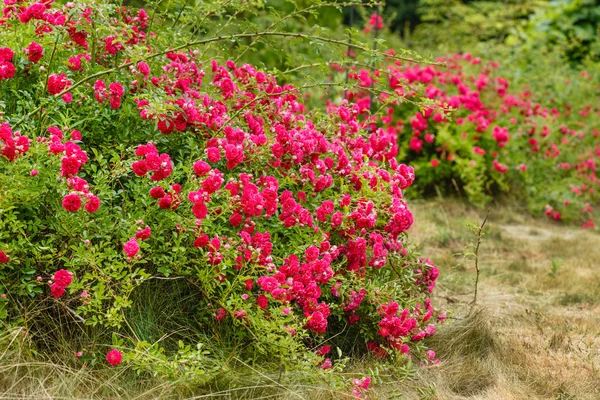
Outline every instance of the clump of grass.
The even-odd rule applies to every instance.
[[[87,326],[63,309],[64,305],[51,299],[28,311],[27,329],[0,329],[0,399],[78,398],[95,399],[189,399],[193,398],[244,399],[264,398],[281,399],[303,398],[310,399],[336,399],[351,398],[351,392],[340,384],[346,376],[335,371],[329,377],[315,365],[313,369],[293,370],[268,358],[243,358],[239,347],[223,348],[210,344],[210,323],[194,319],[194,311],[201,302],[197,290],[187,289],[185,280],[154,280],[141,285],[132,295],[132,306],[125,315],[126,323],[132,334],[131,341],[122,346],[125,353],[138,354],[144,351],[135,349],[136,341],[160,342],[166,353],[176,353],[178,339],[204,343],[209,353],[197,367],[206,368],[205,380],[199,381],[197,376],[176,375],[168,376],[138,368],[141,362],[160,363],[160,359],[152,360],[153,354],[135,363],[127,361],[115,368],[109,367],[104,358],[108,347],[99,348],[95,343],[108,343],[111,339],[111,331],[97,326]],[[87,358],[76,358],[76,353],[81,350]],[[377,363],[373,363],[373,368],[381,368]],[[370,371],[364,371],[364,376],[369,376]]]
[[[495,351],[497,346],[494,333],[491,326],[489,312],[483,308],[477,308],[463,319],[459,319],[452,323],[448,323],[441,326],[436,335],[431,338],[428,343],[434,348],[442,361],[460,358],[486,358]]]
[[[500,280],[501,281],[506,284],[512,286],[517,286],[523,282],[523,278],[520,274],[512,272],[508,272],[498,276]]]
[[[574,293],[565,293],[559,296],[556,303],[560,305],[565,306],[579,305],[589,303],[594,303],[598,301],[593,295],[586,293],[576,292]]]
[[[126,318],[135,337],[140,340],[145,340],[152,343],[162,340],[162,345],[168,350],[177,348],[177,339],[185,340],[195,337],[204,336],[200,333],[208,330],[204,321],[198,321],[195,317],[196,309],[203,299],[201,293],[184,280],[156,280],[145,283],[134,291],[132,297],[132,307],[127,310]]]
[[[535,268],[531,267],[526,257],[520,257],[522,258],[512,261],[508,266],[508,270],[514,272],[520,272],[524,273],[531,274],[535,272]]]
[[[27,399],[42,398],[79,398],[83,397],[104,399],[117,398],[127,398],[128,391],[133,389],[135,379],[130,381],[130,387],[119,385],[115,379],[123,370],[118,372],[100,369],[93,372],[84,365],[75,368],[69,365],[69,361],[61,362],[55,361],[37,352],[32,347],[33,341],[29,338],[30,333],[21,328],[6,330],[0,337],[0,398]],[[74,354],[59,352],[66,359],[75,358]]]
[[[490,323],[489,313],[484,309],[476,309],[465,318],[441,327],[438,333],[430,339],[429,344],[434,348],[442,363],[442,378],[446,387],[456,394],[464,396],[471,396],[481,392],[494,385],[496,381],[496,376],[488,361],[491,356],[497,349],[495,336]]]

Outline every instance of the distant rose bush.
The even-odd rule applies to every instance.
[[[356,106],[362,120],[367,120],[371,102],[370,89],[374,80],[411,102],[423,95],[433,103],[422,110],[405,102],[387,103],[387,114],[371,119],[377,128],[370,140],[378,145],[389,143],[391,151],[388,156],[413,165],[419,176],[414,193],[433,194],[436,190],[449,192],[464,191],[472,203],[484,204],[506,192],[526,203],[533,213],[545,213],[555,220],[567,219],[582,222],[584,227],[593,227],[592,214],[597,195],[600,179],[596,174],[599,137],[600,110],[591,100],[599,95],[592,75],[585,71],[565,78],[559,85],[543,90],[527,86],[517,87],[503,74],[504,70],[500,63],[466,54],[456,54],[438,59],[446,66],[422,66],[390,59],[372,74],[368,69],[350,68],[349,79],[365,89],[347,91],[348,100]],[[386,92],[373,98],[376,103],[391,100]],[[334,65],[333,70],[345,71]]]

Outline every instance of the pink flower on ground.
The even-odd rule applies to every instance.
[[[108,352],[106,356],[107,361],[111,366],[115,366],[119,365],[122,361],[122,354],[119,350],[113,349]]]
[[[324,370],[330,369],[332,367],[332,363],[330,358],[326,358],[322,364],[318,367]]]
[[[433,361],[435,358],[435,351],[431,350],[427,350],[426,352],[425,350],[425,355],[427,356],[428,360]]]

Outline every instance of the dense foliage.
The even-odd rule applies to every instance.
[[[587,59],[598,61],[599,50],[600,6],[593,0],[506,0],[501,1],[437,0],[417,0],[398,5],[393,2],[388,2],[385,11],[393,30],[403,30],[397,24],[402,21],[412,28],[405,35],[408,43],[418,48],[435,49],[453,52],[467,52],[497,50],[498,46],[506,46],[517,52],[527,52],[526,57],[532,60],[532,55],[544,50],[559,51],[566,61],[575,64],[580,63]]]

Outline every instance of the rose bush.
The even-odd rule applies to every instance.
[[[153,281],[182,280],[198,294],[188,317],[223,347],[252,342],[244,354],[259,353],[290,362],[308,361],[313,367],[331,368],[342,355],[369,351],[378,357],[404,358],[407,354],[424,355],[423,338],[435,334],[435,322],[445,317],[434,310],[430,297],[439,273],[432,262],[419,256],[406,237],[414,219],[403,196],[416,178],[412,167],[396,162],[394,144],[373,136],[360,118],[361,106],[349,104],[330,107],[326,113],[307,109],[299,99],[299,90],[252,66],[201,58],[203,53],[185,44],[177,50],[163,47],[149,27],[150,19],[146,11],[80,2],[63,5],[46,2],[10,2],[4,10],[0,25],[4,40],[0,52],[3,73],[0,85],[2,115],[0,175],[0,289],[9,300],[2,303],[4,323],[19,321],[22,303],[34,305],[53,296],[55,313],[64,306],[89,326],[110,328],[129,341],[113,339],[113,344],[148,350],[148,344],[129,335],[127,315],[136,291]],[[105,357],[112,366],[128,361],[155,372],[160,349],[153,360],[114,349]],[[332,345],[340,350],[335,356],[328,353]],[[169,368],[167,375],[180,373],[179,368]],[[364,391],[370,383],[359,384]]]
[[[594,226],[592,214],[600,181],[596,174],[597,159],[600,155],[600,148],[598,144],[600,112],[591,100],[598,96],[598,87],[594,82],[595,73],[582,70],[545,87],[525,85],[517,87],[504,75],[502,65],[495,61],[483,60],[470,54],[456,54],[438,59],[444,66],[424,66],[390,60],[372,73],[369,69],[357,67],[351,69],[348,77],[363,89],[348,91],[348,100],[357,105],[363,120],[369,119],[372,95],[370,89],[375,85],[386,84],[390,90],[403,97],[405,101],[397,101],[384,94],[374,98],[377,107],[385,107],[388,114],[370,119],[377,128],[370,141],[392,144],[394,149],[388,156],[397,156],[399,161],[412,164],[419,175],[415,194],[433,194],[437,191],[449,193],[463,191],[474,204],[484,204],[506,192],[526,204],[533,213],[545,213],[552,219],[577,221],[585,228]],[[432,106],[420,107],[409,103],[423,96],[433,102]]]

